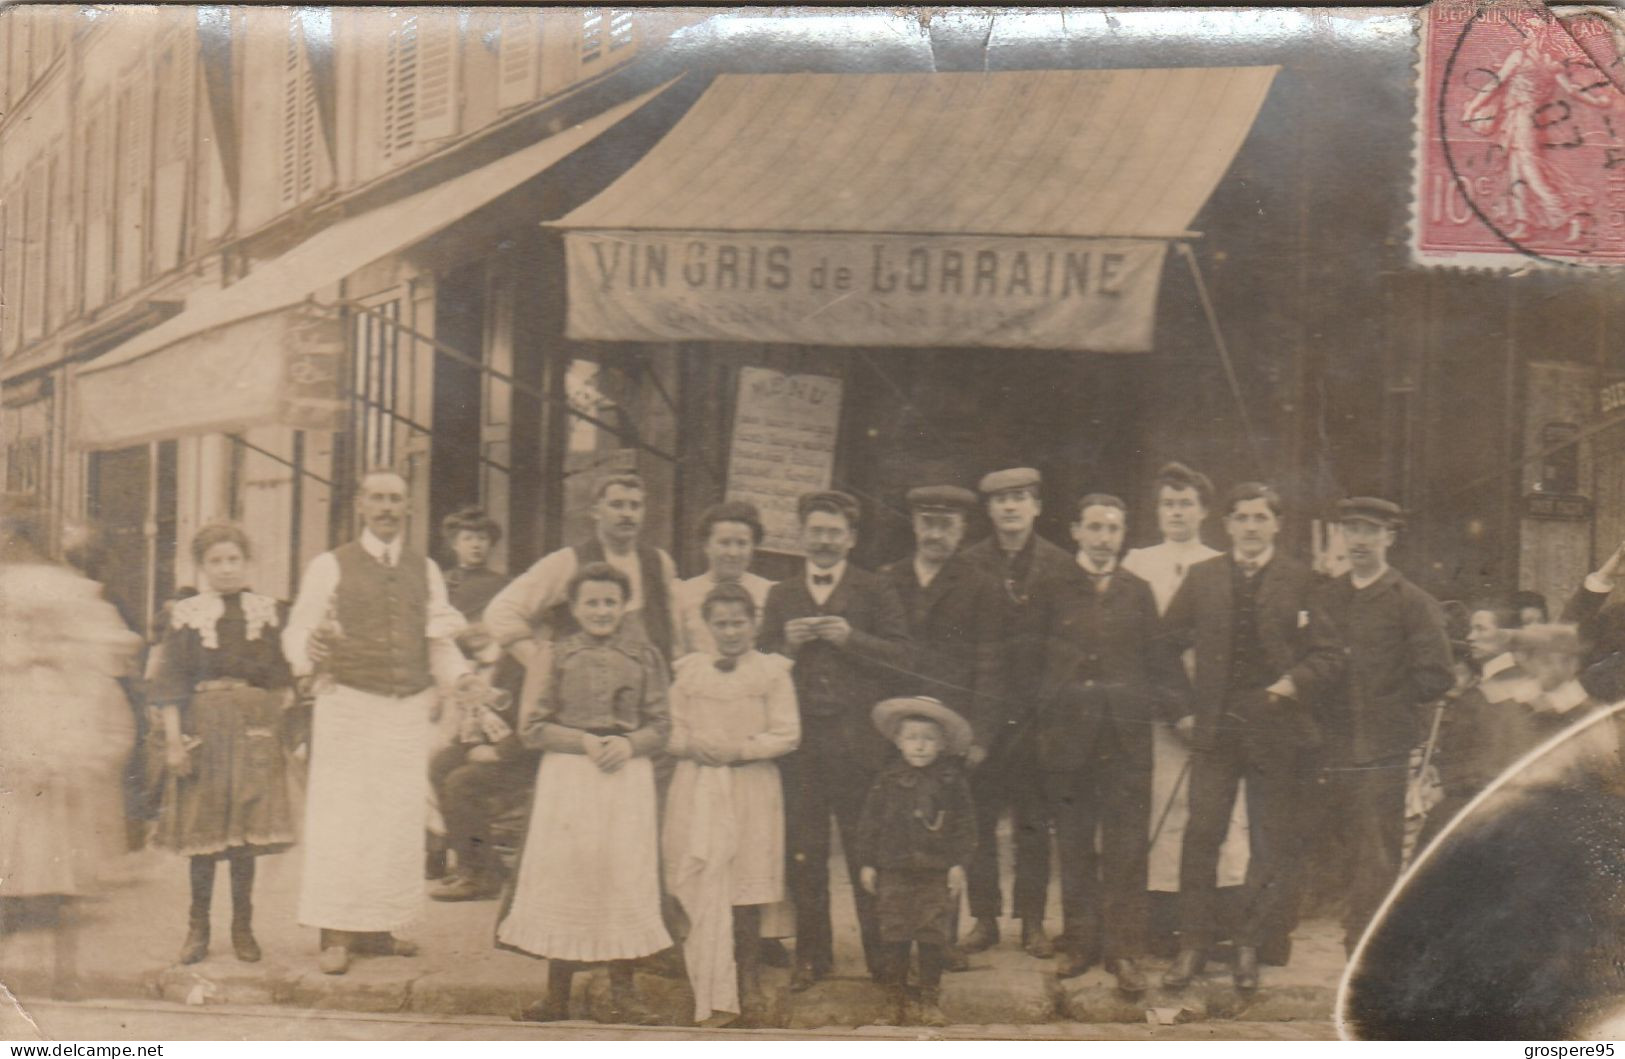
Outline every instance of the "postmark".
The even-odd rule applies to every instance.
[[[1411,241],[1414,259],[1424,265],[1492,268],[1625,266],[1625,68],[1618,24],[1609,15],[1587,10],[1555,11],[1530,0],[1443,0],[1421,13]]]

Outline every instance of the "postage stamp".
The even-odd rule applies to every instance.
[[[1625,67],[1617,16],[1584,9],[1551,9],[1534,0],[1441,0],[1422,12],[1418,69],[1412,248],[1420,264],[1462,267],[1518,268],[1531,264],[1572,267],[1625,265]]]

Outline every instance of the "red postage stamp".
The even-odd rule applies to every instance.
[[[1565,266],[1625,265],[1625,66],[1615,17],[1591,11],[1556,12],[1532,0],[1439,0],[1423,11],[1418,76],[1412,243],[1417,262],[1431,265],[1508,268],[1534,263]]]

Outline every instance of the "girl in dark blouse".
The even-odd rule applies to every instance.
[[[280,631],[287,617],[282,603],[244,589],[250,543],[241,528],[219,524],[203,527],[192,542],[192,553],[203,575],[206,590],[174,604],[152,672],[149,701],[161,708],[167,771],[155,842],[189,857],[191,882],[190,926],[179,960],[191,964],[207,956],[210,934],[210,909],[218,859],[229,862],[233,904],[232,943],[238,960],[257,962],[261,954],[251,930],[251,899],[256,855],[286,850],[294,838],[280,738],[281,714],[289,701],[292,677],[280,647]]]

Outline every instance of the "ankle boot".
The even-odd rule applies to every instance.
[[[649,1026],[662,1024],[660,1017],[645,1005],[635,986],[631,961],[617,961],[610,966],[610,1017],[607,1021],[618,1024]]]
[[[940,1028],[950,1024],[940,1005],[940,989],[931,987],[920,987],[910,1024],[915,1025]]]
[[[262,953],[252,932],[251,919],[251,911],[246,908],[234,909],[231,931],[231,941],[236,958],[242,962],[252,963],[260,961]]]
[[[183,965],[194,964],[203,960],[207,955],[210,943],[210,923],[208,914],[194,911],[189,918],[189,928],[177,961]]]
[[[1196,975],[1200,974],[1205,963],[1205,948],[1182,947],[1173,965],[1163,974],[1162,983],[1166,989],[1182,989],[1188,986]]]
[[[906,986],[902,984],[887,984],[884,988],[884,996],[881,1008],[873,1023],[878,1026],[905,1026],[908,1021],[908,994]]]

